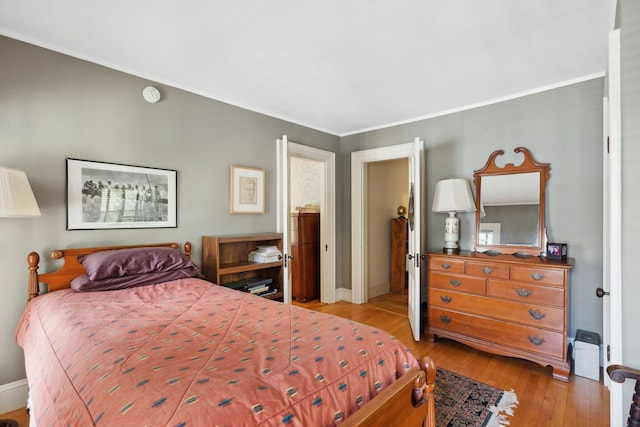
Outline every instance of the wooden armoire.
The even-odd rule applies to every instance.
[[[320,214],[316,212],[297,212],[292,214],[291,221],[291,251],[293,258],[291,261],[291,274],[292,296],[296,301],[305,302],[319,297],[320,274],[319,270],[320,240]]]
[[[407,281],[406,260],[408,246],[408,222],[405,217],[391,218],[391,248],[390,271],[390,292],[396,294],[404,295],[406,292]]]

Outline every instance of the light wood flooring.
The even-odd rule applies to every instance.
[[[438,366],[503,390],[514,390],[518,397],[519,403],[514,416],[509,418],[511,427],[532,426],[560,426],[601,427],[609,425],[609,393],[603,383],[572,375],[569,383],[553,379],[551,375],[551,368],[543,368],[534,363],[514,358],[491,355],[452,341],[444,339],[431,343],[425,340],[415,342],[412,337],[407,317],[407,304],[406,297],[389,294],[372,299],[367,304],[357,305],[341,301],[335,304],[325,304],[315,301],[294,304],[318,311],[336,315],[372,325],[389,332],[405,343],[418,358],[429,354]],[[8,414],[0,415],[0,419],[15,419],[21,427],[28,427],[29,418],[23,408]]]
[[[553,379],[550,367],[544,368],[532,362],[519,359],[488,354],[447,339],[441,339],[432,344],[424,339],[416,343],[413,339],[407,317],[407,299],[402,296],[388,294],[369,300],[367,304],[357,305],[341,301],[335,304],[323,304],[318,301],[294,304],[318,311],[346,317],[390,332],[407,345],[414,355],[419,358],[427,354],[433,358],[437,366],[503,390],[514,390],[518,397],[519,403],[514,416],[509,418],[511,427],[530,426],[560,426],[601,427],[609,425],[609,393],[602,381],[598,382],[571,374],[569,383]]]

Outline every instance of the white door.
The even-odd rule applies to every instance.
[[[287,250],[287,254],[291,255],[289,230],[290,224],[290,185],[291,175],[289,157],[294,156],[323,163],[323,189],[320,204],[320,301],[326,303],[334,303],[336,298],[336,279],[335,196],[335,153],[306,146],[289,141],[285,134],[281,140],[277,140],[278,160],[277,166],[278,172],[278,232],[286,233],[285,239]],[[285,299],[286,303],[291,303],[291,290],[288,285],[285,291]],[[289,278],[288,283],[290,284],[290,269],[288,269]],[[287,266],[291,259],[287,258]]]
[[[410,277],[408,285],[409,308],[408,306],[409,320],[415,341],[420,340],[420,285],[421,281],[419,267],[420,260],[421,200],[421,181],[420,177],[424,176],[423,169],[424,142],[416,137],[413,143],[397,145],[355,152],[351,153],[351,182],[352,208],[351,212],[352,252],[352,303],[359,304],[367,302],[367,277],[366,252],[369,248],[366,241],[367,219],[365,210],[366,202],[365,197],[367,193],[366,164],[370,162],[407,158],[409,163],[409,187],[414,182],[414,226],[410,236],[411,268],[408,264]]]
[[[424,149],[423,141],[416,138],[414,142],[414,153],[409,159],[409,165],[410,211],[412,207],[413,213],[409,212],[409,225],[408,260],[407,264],[408,276],[408,315],[415,341],[420,341],[420,318],[421,310],[420,306],[421,276],[420,272],[421,262],[421,237],[422,188],[421,184],[422,180],[423,161],[422,161]]]
[[[278,188],[277,207],[277,231],[283,234],[283,258],[284,267],[282,288],[283,286],[283,301],[289,305],[291,302],[291,290],[290,286],[291,272],[290,264],[291,250],[290,238],[289,234],[290,228],[290,224],[289,187],[289,160],[287,135],[285,135],[281,140],[277,140],[277,184]]]
[[[606,96],[603,105],[604,115],[603,181],[603,290],[609,294],[603,296],[603,343],[604,353],[603,357],[605,370],[604,380],[610,391],[610,426],[623,425],[624,414],[628,406],[623,400],[623,385],[610,381],[606,372],[607,365],[622,363],[622,319],[621,315],[622,299],[621,293],[622,285],[622,245],[621,140],[620,47],[619,30],[613,30],[609,37],[609,59]]]

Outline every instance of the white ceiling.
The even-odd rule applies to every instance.
[[[182,0],[89,1],[85,0],[0,0],[0,34],[177,88],[341,136],[456,111],[605,75],[608,33],[613,27],[616,0]]]

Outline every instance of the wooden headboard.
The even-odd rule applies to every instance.
[[[59,269],[52,272],[42,274],[38,274],[40,255],[36,252],[31,252],[27,258],[29,270],[28,291],[28,301],[40,295],[40,283],[46,283],[48,287],[48,292],[69,288],[72,279],[87,273],[82,264],[78,261],[78,257],[97,252],[109,250],[125,249],[147,247],[170,247],[175,249],[179,249],[179,243],[158,243],[156,244],[148,244],[84,248],[64,249],[52,251],[50,255],[52,259],[63,259],[64,263]],[[191,257],[191,243],[187,241],[184,245],[184,254]]]

